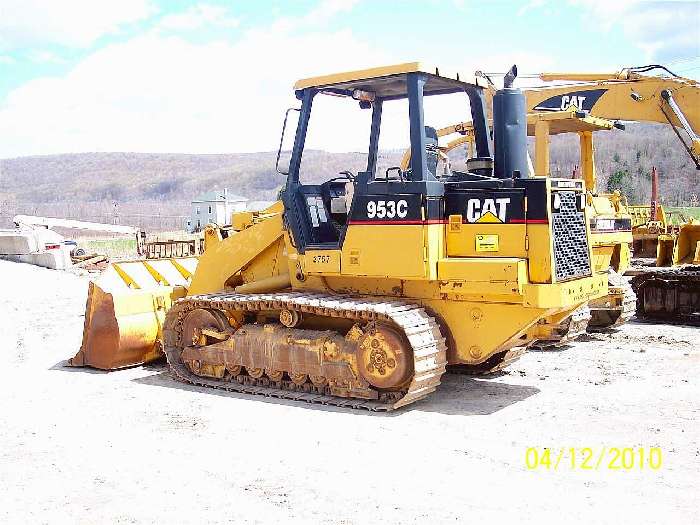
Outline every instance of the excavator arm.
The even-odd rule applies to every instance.
[[[700,170],[700,84],[696,81],[676,75],[661,66],[647,66],[642,68],[628,68],[616,73],[543,73],[539,75],[540,80],[548,82],[566,82],[566,84],[542,86],[525,90],[528,111],[559,111],[575,108],[601,118],[669,124],[683,144],[696,166]],[[642,74],[660,67],[667,73],[663,76],[653,76]]]

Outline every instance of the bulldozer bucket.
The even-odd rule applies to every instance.
[[[90,281],[86,305],[84,328],[81,348],[75,356],[68,361],[69,366],[88,366],[108,370],[143,364],[157,359],[162,356],[162,327],[166,312],[177,299],[185,296],[198,262],[196,257],[119,262],[112,263],[96,281]]]
[[[678,235],[676,252],[674,255],[674,264],[700,264],[700,223],[694,222],[689,222],[681,225]]]

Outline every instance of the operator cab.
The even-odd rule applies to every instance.
[[[451,172],[441,161],[436,129],[424,123],[424,97],[446,95],[462,92],[466,94],[473,122],[477,158],[482,159],[482,165],[493,165],[493,146],[487,123],[482,81],[474,76],[468,81],[461,80],[459,75],[445,76],[436,68],[427,68],[416,62],[394,66],[357,71],[301,80],[295,84],[295,93],[301,104],[290,161],[287,169],[280,169],[278,151],[278,171],[288,177],[282,196],[285,206],[285,220],[297,249],[301,254],[307,249],[338,249],[342,244],[348,225],[380,220],[399,223],[418,223],[442,213],[441,205],[447,184],[489,181],[499,187],[504,180],[493,177],[493,170],[469,173]],[[367,167],[356,173],[343,171],[321,184],[305,184],[300,181],[301,162],[314,99],[327,96],[342,97],[356,101],[358,111],[371,111],[371,119],[368,131]],[[413,154],[406,169],[396,166],[378,172],[379,137],[382,127],[382,110],[385,102],[406,99],[408,103],[408,127]],[[286,120],[280,150],[286,128]]]

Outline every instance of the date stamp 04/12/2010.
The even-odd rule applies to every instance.
[[[663,455],[660,447],[562,447],[558,448],[540,447],[528,447],[525,452],[525,465],[528,470],[543,470],[547,471],[568,470],[581,470],[585,471],[610,470],[628,471],[633,470],[658,470],[662,468],[663,462]]]

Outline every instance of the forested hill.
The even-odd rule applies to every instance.
[[[202,155],[196,154],[87,153],[25,157],[0,160],[0,204],[16,203],[107,202],[127,203],[134,202],[188,202],[199,193],[215,188],[228,188],[230,192],[256,200],[272,200],[285,179],[275,171],[275,152]],[[664,201],[672,205],[690,205],[694,194],[700,193],[700,177],[689,157],[668,126],[629,123],[625,131],[598,132],[595,137],[597,166],[600,180],[599,191],[621,188],[632,202],[646,202],[649,197],[651,167],[655,166],[659,173]],[[309,182],[324,179],[343,170],[357,171],[365,163],[366,155],[359,153],[330,153],[319,151],[307,151],[304,158],[304,175]],[[578,137],[569,135],[553,137],[551,155],[553,174],[569,177],[578,163]],[[380,164],[382,168],[398,164],[401,156],[399,150],[382,153]]]

